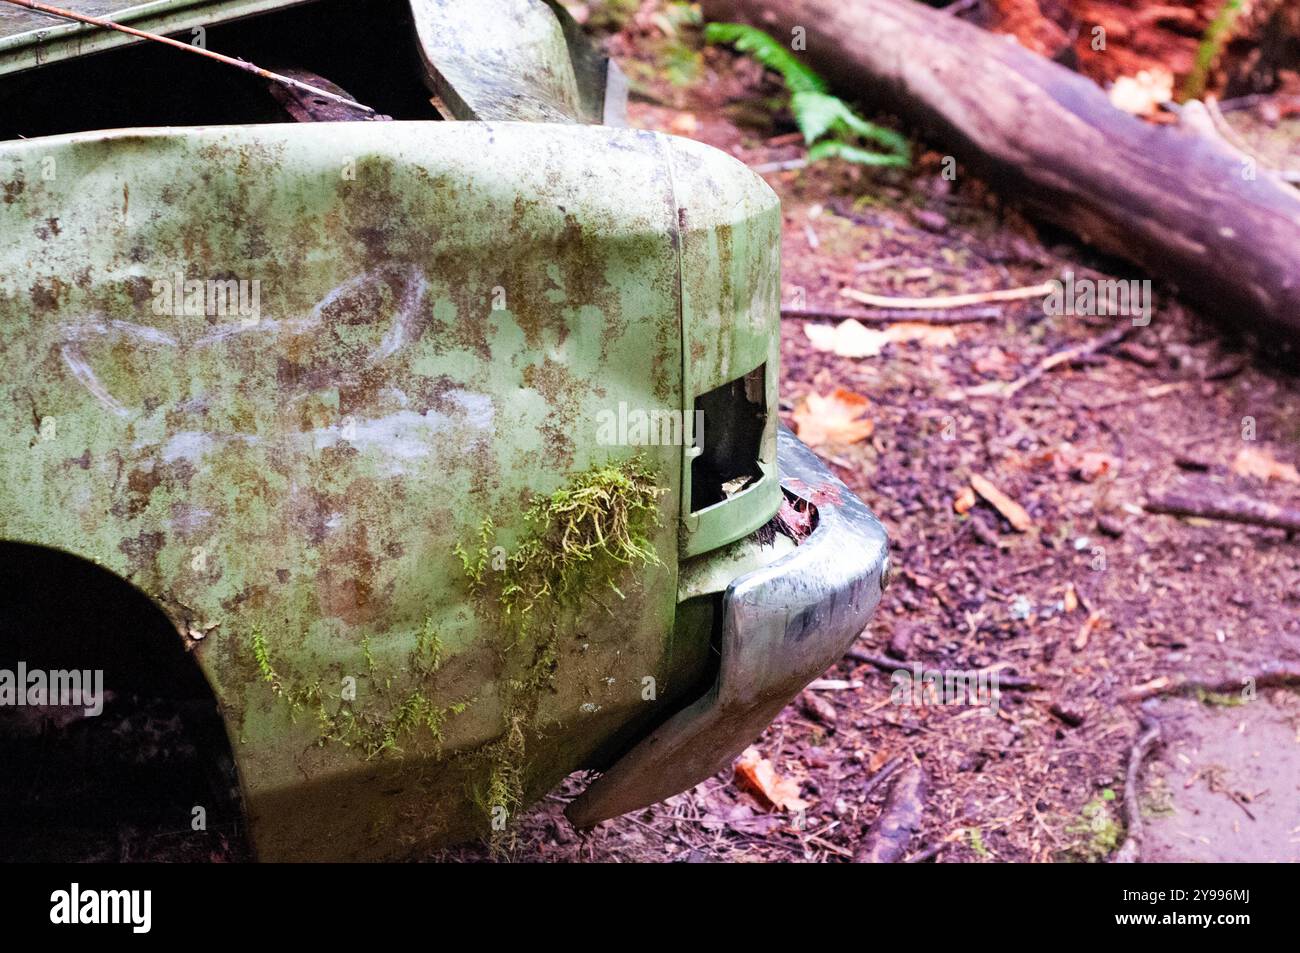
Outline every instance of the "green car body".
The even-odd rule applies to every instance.
[[[886,541],[880,524],[777,423],[780,211],[771,189],[734,159],[698,143],[614,126],[618,77],[582,45],[570,20],[538,0],[502,0],[493,31],[458,31],[456,49],[441,49],[432,22],[484,16],[483,5],[416,0],[411,15],[428,82],[451,121],[271,123],[82,131],[0,143],[0,561],[46,547],[88,561],[148,598],[211,690],[226,730],[253,845],[264,859],[386,858],[508,827],[522,808],[580,768],[604,772],[570,812],[583,825],[658,800],[705,778],[751,740],[794,692],[837,658],[876,605],[887,574]],[[120,36],[64,24],[37,38],[0,18],[0,71],[39,76],[38,66],[120,44]],[[106,12],[172,32],[289,4],[171,2]],[[819,521],[801,544],[763,532],[784,496]],[[105,648],[95,657],[109,678],[137,657]],[[527,49],[514,80],[502,49]]]

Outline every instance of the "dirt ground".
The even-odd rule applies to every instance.
[[[1300,660],[1300,548],[1281,531],[1145,514],[1140,505],[1154,491],[1215,487],[1300,506],[1300,484],[1285,464],[1300,464],[1300,384],[1232,331],[1233,314],[1211,323],[1156,286],[1154,316],[1122,344],[1052,369],[1008,398],[971,391],[991,382],[1017,380],[1049,354],[1093,339],[1126,318],[1045,316],[1041,298],[1002,306],[1001,317],[887,345],[876,357],[852,358],[814,349],[802,319],[783,322],[782,408],[787,424],[806,397],[843,388],[869,398],[870,439],[817,449],[888,526],[897,573],[858,649],[879,655],[889,646],[927,669],[966,670],[991,666],[1038,683],[1039,690],[1003,692],[996,713],[987,707],[892,704],[890,676],[847,659],[826,673],[827,687],[790,705],[754,746],[809,804],[804,815],[769,811],[726,771],[678,797],[579,834],[562,818],[563,803],[582,786],[574,779],[523,820],[509,858],[520,861],[845,861],[878,811],[888,784],[865,796],[864,783],[893,757],[917,760],[930,777],[923,826],[910,849],[939,846],[937,861],[1104,861],[1121,842],[1124,770],[1141,711],[1124,692],[1164,675],[1238,681],[1272,660]],[[784,286],[786,300],[810,309],[854,307],[838,293],[845,287],[887,295],[923,296],[1026,286],[1062,276],[1146,278],[1064,236],[1036,228],[959,166],[955,181],[942,176],[943,151],[919,142],[911,170],[869,170],[832,162],[764,174],[785,207]],[[1214,693],[1148,702],[1167,727],[1146,773],[1141,800],[1153,859],[1296,859],[1300,850],[1300,705],[1294,692],[1261,689],[1254,701]],[[756,67],[715,49],[699,54],[653,3],[609,43],[634,83],[633,124],[706,141],[758,169],[771,170],[804,154],[790,117],[770,108],[779,92]],[[984,477],[1026,509],[1033,526],[1021,533],[982,499],[962,514],[953,505],[974,474]],[[1278,461],[1262,475],[1245,476],[1245,459]],[[485,857],[482,847],[440,854],[443,859]],[[1293,155],[1299,137],[1282,127]]]
[[[1232,862],[1237,861],[1300,861],[1300,811],[1296,810],[1297,780],[1300,776],[1299,698],[1293,693],[1277,695],[1274,700],[1230,708],[1209,708],[1194,698],[1167,699],[1156,709],[1169,735],[1163,757],[1150,768],[1145,807],[1148,813],[1144,846],[1148,861]]]

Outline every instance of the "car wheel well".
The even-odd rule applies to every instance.
[[[239,789],[229,742],[215,696],[194,655],[188,651],[164,612],[151,598],[109,570],[65,551],[25,544],[0,541],[0,690],[0,757],[13,767],[0,782],[0,801],[7,805],[0,823],[0,854],[11,860],[133,860],[240,859],[246,854]]]

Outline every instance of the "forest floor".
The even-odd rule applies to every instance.
[[[942,844],[938,861],[1105,860],[1121,840],[1124,772],[1142,710],[1124,693],[1164,675],[1238,681],[1271,661],[1300,661],[1300,547],[1282,531],[1145,514],[1143,498],[1162,489],[1230,491],[1300,507],[1300,401],[1300,383],[1230,330],[1188,310],[1157,284],[1153,316],[1123,343],[1054,368],[1008,397],[978,392],[981,385],[1018,380],[1048,355],[1092,340],[1128,317],[1046,316],[1041,298],[1004,305],[997,321],[914,329],[869,358],[814,349],[805,320],[785,320],[782,338],[782,415],[788,424],[807,397],[844,389],[869,399],[870,438],[816,448],[887,526],[895,579],[857,648],[880,656],[888,648],[931,671],[991,667],[1038,682],[1038,691],[1003,691],[998,706],[892,704],[890,674],[846,659],[825,674],[829,687],[792,703],[754,745],[808,805],[802,815],[770,811],[726,771],[682,795],[579,834],[562,818],[562,806],[583,784],[574,778],[521,820],[508,856],[517,861],[844,861],[878,812],[888,784],[865,796],[864,782],[897,755],[922,764],[931,784],[922,827],[910,849]],[[927,296],[1033,285],[1074,271],[1075,277],[1144,279],[1125,265],[1099,256],[1063,233],[1037,228],[960,167],[946,179],[942,152],[920,143],[910,170],[869,170],[833,161],[764,174],[784,206],[784,299],[810,309],[850,310],[841,288],[891,295]],[[1262,688],[1252,701],[1235,692],[1151,701],[1166,736],[1145,771],[1141,801],[1152,858],[1300,860],[1300,695]],[[761,170],[802,157],[803,147],[771,84],[754,65],[717,50],[698,52],[658,21],[656,41],[643,18],[610,40],[634,86],[632,124],[702,140]],[[1020,533],[986,501],[954,507],[973,476],[983,476],[1024,508],[1033,524]],[[1283,123],[1268,132],[1299,156],[1300,131]],[[486,857],[484,847],[442,853],[443,859]]]

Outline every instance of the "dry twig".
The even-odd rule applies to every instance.
[[[995,395],[1004,399],[1009,398],[1028,385],[1036,381],[1057,366],[1075,361],[1112,346],[1127,337],[1133,330],[1133,324],[1122,324],[1093,339],[1057,352],[1045,358],[1023,376],[1009,383],[993,382],[968,389],[962,395],[966,397]]]
[[[846,658],[875,667],[886,673],[892,673],[899,670],[909,670],[917,667],[924,668],[923,663],[895,659],[870,653],[851,647],[845,654]],[[1038,690],[1041,686],[1036,680],[1026,677],[1003,675],[999,666],[993,666],[976,671],[976,676],[997,677],[997,690]]]
[[[1179,676],[1161,676],[1126,691],[1121,697],[1125,702],[1142,701],[1153,697],[1199,691],[1209,694],[1228,694],[1245,690],[1248,686],[1255,689],[1300,685],[1300,663],[1276,661],[1265,664],[1256,670],[1236,676],[1210,680]]]

